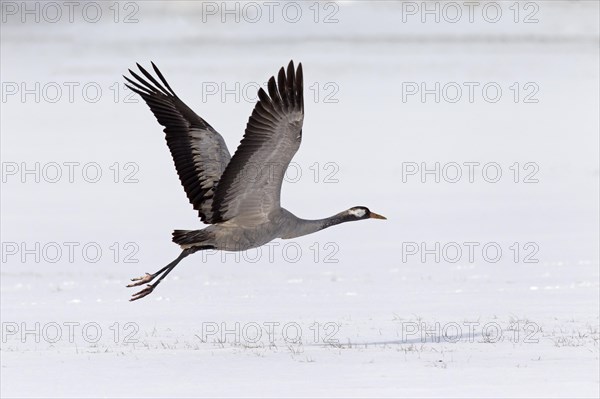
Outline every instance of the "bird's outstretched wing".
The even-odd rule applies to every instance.
[[[140,71],[151,83],[129,69],[129,71],[136,81],[124,76],[128,83],[127,87],[141,96],[150,108],[160,124],[165,127],[166,140],[172,156],[178,175],[190,202],[198,212],[202,221],[209,224],[214,222],[214,217],[212,204],[215,188],[231,157],[222,136],[178,98],[156,66],[152,63],[154,71],[164,86],[142,67],[137,64]]]
[[[234,219],[242,221],[246,225],[260,224],[268,220],[269,212],[280,207],[280,192],[285,172],[291,160],[300,146],[304,113],[303,94],[303,75],[301,63],[295,71],[292,60],[285,71],[283,67],[279,71],[277,82],[272,76],[268,83],[268,94],[261,88],[258,92],[259,99],[247,124],[244,136],[237,150],[225,170],[217,187],[213,201],[213,220],[218,223]]]

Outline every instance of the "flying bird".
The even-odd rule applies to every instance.
[[[210,249],[229,251],[242,251],[261,246],[276,238],[290,239],[306,235],[344,222],[386,218],[362,206],[356,206],[327,218],[315,220],[302,219],[280,206],[280,194],[285,171],[301,144],[304,113],[303,80],[302,63],[295,69],[292,60],[286,70],[282,67],[276,77],[269,78],[267,91],[259,88],[257,102],[247,124],[244,137],[232,158],[222,136],[210,125],[193,111],[177,96],[155,64],[151,63],[158,80],[140,65],[136,64],[143,77],[129,69],[132,78],[125,76],[127,87],[139,95],[147,104],[166,134],[166,139],[180,180],[190,202],[202,221],[210,226],[200,230],[174,230],[171,240],[182,248],[182,252],[176,259],[155,273],[132,279],[128,287],[148,285],[132,296],[130,302],[148,296],[182,259],[198,251]],[[148,284],[158,278],[153,284]]]

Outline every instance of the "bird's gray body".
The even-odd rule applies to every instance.
[[[240,223],[235,218],[222,223],[209,226],[201,230],[188,231],[176,230],[173,235],[182,235],[186,238],[178,238],[178,242],[183,249],[199,245],[208,246],[214,249],[228,251],[243,251],[261,246],[277,238],[290,239],[313,233],[323,228],[325,220],[304,220],[297,217],[282,207],[269,213],[264,222],[250,226],[244,223]]]
[[[221,135],[179,99],[156,66],[151,64],[160,81],[138,64],[142,77],[130,70],[135,80],[125,77],[129,88],[140,95],[148,105],[160,124],[165,127],[166,140],[178,174],[187,196],[202,221],[211,225],[201,230],[174,230],[172,239],[184,250],[177,259],[157,273],[140,278],[133,286],[150,281],[160,273],[167,270],[156,283],[134,295],[134,300],[146,296],[170,272],[181,259],[198,250],[211,249],[230,251],[241,251],[261,246],[277,238],[288,239],[310,234],[336,224],[369,218],[384,218],[363,207],[355,207],[326,219],[312,220],[301,219],[280,206],[280,195],[285,171],[301,144],[304,113],[303,80],[302,64],[296,68],[291,61],[286,70],[281,68],[276,79],[272,76],[268,82],[268,93],[261,88],[258,92],[259,99],[248,121],[243,139],[232,158]]]

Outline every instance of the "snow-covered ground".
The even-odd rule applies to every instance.
[[[383,397],[599,397],[599,52],[598,1],[481,2],[473,8],[448,2],[300,3],[144,2],[103,3],[100,15],[94,3],[74,3],[71,23],[67,3],[27,3],[2,1],[1,50],[2,263],[1,268],[1,397],[153,397],[254,396]],[[178,182],[160,127],[144,104],[124,90],[122,75],[136,65],[155,61],[180,97],[222,133],[232,151],[237,147],[260,85],[291,59],[304,63],[306,107],[303,143],[284,184],[282,204],[303,218],[325,217],[355,205],[366,205],[389,220],[345,224],[291,242],[282,240],[244,254],[197,253],[180,264],[151,296],[130,304],[127,279],[159,269],[179,254],[170,240],[171,230],[202,227]]]

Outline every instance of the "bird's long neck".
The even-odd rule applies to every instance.
[[[327,218],[312,220],[302,219],[292,215],[295,219],[294,228],[283,236],[280,238],[294,238],[310,234],[338,224],[350,221],[356,219],[344,212],[342,212]]]

